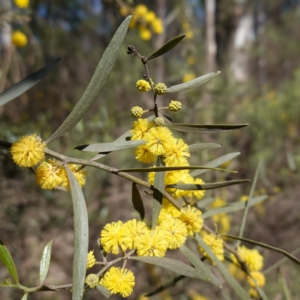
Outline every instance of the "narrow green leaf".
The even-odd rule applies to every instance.
[[[164,189],[165,172],[156,172],[154,177],[153,194],[153,198],[152,217],[152,229],[155,229],[158,219],[162,205]],[[156,166],[157,164],[158,168],[162,163],[160,157],[158,157]]]
[[[191,153],[204,150],[209,149],[214,149],[222,147],[218,144],[212,143],[197,143],[195,144],[189,145],[189,152]]]
[[[1,106],[21,95],[45,78],[62,60],[63,59],[59,58],[54,61],[47,66],[35,72],[27,77],[21,81],[15,84],[0,94],[0,106]]]
[[[159,266],[177,273],[188,277],[197,278],[202,280],[202,275],[199,275],[199,273],[197,269],[190,266],[180,261],[173,259],[165,257],[157,257],[137,256],[131,256],[130,259],[137,260],[142,262]]]
[[[230,273],[227,268],[216,256],[211,249],[202,239],[198,234],[195,234],[195,237],[199,245],[204,249],[215,264],[228,282],[231,286],[239,298],[239,299],[246,300],[250,300],[250,298],[246,292],[241,286],[238,282]]]
[[[211,79],[222,73],[219,71],[215,73],[210,73],[196,78],[187,82],[173,86],[172,86],[168,88],[167,89],[166,93],[174,93],[186,91],[202,85],[203,84],[207,82]]]
[[[171,287],[176,285],[176,283],[188,277],[181,275],[180,275],[178,276],[177,276],[171,280],[162,285],[158,287],[154,290],[145,294],[146,297],[150,297],[162,292],[163,291]]]
[[[86,206],[84,196],[80,187],[75,177],[72,172],[66,164],[65,168],[67,172],[70,185],[73,203],[74,219],[74,251],[73,268],[72,291],[72,300],[78,300],[82,299],[83,294],[84,290],[84,286],[86,271],[86,266],[88,247],[88,218]]]
[[[132,183],[132,200],[133,206],[138,213],[140,214],[141,220],[143,220],[145,216],[145,210],[141,196],[136,184],[137,183]]]
[[[252,182],[249,180],[246,179],[242,180],[233,180],[221,182],[212,183],[198,184],[177,184],[167,185],[166,188],[175,188],[181,190],[206,190],[220,188],[232,185],[245,183]]]
[[[268,300],[268,298],[263,289],[257,285],[257,283],[255,283],[256,285],[256,290],[257,288],[258,293],[260,296],[262,300]],[[290,298],[289,300],[291,300]]]
[[[217,168],[213,168],[201,166],[173,166],[169,167],[164,167],[144,168],[137,168],[121,169],[117,171],[120,172],[161,172],[177,170],[197,170],[199,169],[207,171],[208,170],[223,171],[225,172],[236,173],[236,171],[229,170],[225,169]]]
[[[204,164],[203,167],[208,167],[213,168],[219,166],[225,162],[226,162],[232,159],[240,154],[240,152],[234,152],[222,156],[209,162]],[[195,170],[190,173],[191,176],[194,177],[198,176],[208,171],[209,170]]]
[[[215,201],[216,198],[210,197],[211,198],[207,198],[201,199],[201,200],[197,202],[197,207],[201,209],[205,208],[206,207],[210,204]]]
[[[187,247],[184,245],[179,248],[181,252],[189,261],[196,269],[199,273],[199,276],[202,276],[204,281],[208,281],[220,288],[222,288],[222,286],[220,282],[217,278],[211,271],[209,267],[204,263],[201,260],[196,254]]]
[[[43,283],[48,273],[51,256],[52,242],[54,241],[50,240],[52,241],[48,242],[44,249],[42,253],[42,256],[40,262],[40,284],[44,284]]]
[[[239,129],[245,127],[246,127],[250,124],[215,124],[211,125],[201,124],[191,124],[177,123],[173,123],[171,124],[167,124],[165,125],[171,129],[171,130],[175,130],[183,132],[200,133],[200,134],[209,133],[216,133],[225,131],[229,131]]]
[[[299,265],[300,265],[300,260],[296,257],[286,251],[279,248],[274,247],[267,244],[266,244],[249,239],[241,237],[229,235],[221,235],[227,238],[229,238],[242,241],[245,242],[255,245],[271,250],[282,254],[295,263]]]
[[[28,296],[28,293],[25,293],[21,299],[22,300],[27,300]]]
[[[0,259],[3,264],[9,272],[13,280],[18,284],[19,282],[17,270],[12,257],[9,251],[0,239]]]
[[[178,44],[182,41],[181,40],[185,37],[185,35],[181,35],[176,37],[175,37],[170,40],[166,43],[164,45],[149,56],[147,57],[147,61],[158,57],[164,54],[169,51],[173,48]]]
[[[107,289],[103,286],[101,285],[99,285],[96,287],[99,292],[106,298],[108,299],[111,295],[108,289]]]
[[[95,102],[99,96],[103,89],[109,77],[115,62],[117,58],[128,28],[131,19],[131,15],[125,19],[116,32],[110,43],[106,49],[89,84],[83,95],[79,101],[66,119],[61,125],[50,137],[46,142],[49,143],[53,141],[61,136],[73,128],[86,114]]]
[[[132,141],[127,141],[123,142],[123,141],[107,143],[103,143],[93,144],[78,146],[74,149],[85,151],[103,153],[121,150],[136,147],[145,143],[145,141],[141,140],[136,140]]]
[[[211,217],[211,216],[223,213],[225,213],[237,211],[244,209],[247,203],[240,201],[232,203],[231,203],[225,206],[212,209],[205,212],[202,215],[203,218]],[[266,195],[262,195],[251,199],[248,203],[248,207],[254,206],[255,205],[266,200],[269,197]]]

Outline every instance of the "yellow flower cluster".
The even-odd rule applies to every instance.
[[[224,260],[224,250],[223,241],[221,237],[220,236],[213,233],[204,233],[202,236],[203,240],[207,246],[208,245],[211,248],[212,252],[216,255],[219,260],[222,261]],[[200,246],[199,247],[199,251],[204,254],[205,258],[206,257],[213,263],[212,259],[210,257],[206,251]]]
[[[27,45],[28,41],[27,37],[22,31],[16,30],[17,31],[13,31],[11,39],[13,44],[17,47],[23,47]]]
[[[29,5],[29,0],[14,0],[15,5],[20,8],[27,8]]]
[[[169,109],[170,111],[175,112],[179,111],[182,107],[182,103],[180,101],[172,100],[171,101],[169,104]]]
[[[147,7],[148,6],[142,5],[144,4],[139,4],[134,8],[133,15],[130,25],[130,28],[138,28],[141,39],[145,40],[149,40],[151,37],[153,32],[156,34],[161,34],[164,30],[162,20],[156,16],[156,15],[153,11],[149,11]]]
[[[87,262],[86,269],[90,269],[91,268],[95,265],[96,261],[94,254],[94,251],[90,251],[87,256]]]
[[[145,80],[141,79],[143,80],[138,80],[136,83],[136,88],[141,92],[147,92],[151,90],[151,86],[149,82]]]
[[[68,178],[67,173],[61,162],[54,159],[45,160],[45,155],[44,150],[46,147],[46,143],[42,141],[42,139],[35,134],[31,134],[23,137],[18,141],[12,144],[10,151],[13,159],[16,164],[22,167],[31,167],[35,166],[39,164],[36,170],[36,180],[38,184],[43,189],[53,189],[60,186],[69,190],[70,188],[70,184]],[[80,165],[74,164],[68,164],[68,166],[73,173],[78,182],[80,186],[84,186],[86,179],[86,173]]]
[[[229,232],[230,228],[230,217],[225,213],[221,213],[219,214],[213,215],[212,218],[213,222],[217,224],[218,226],[218,232],[221,234],[225,234]],[[221,198],[217,197],[213,203],[212,201],[211,208],[216,208],[225,206],[227,204],[226,201]]]

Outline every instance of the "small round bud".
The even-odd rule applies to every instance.
[[[142,108],[138,106],[134,106],[133,108],[132,106],[131,112],[132,116],[138,118],[140,118],[143,114],[144,112]]]
[[[157,126],[164,126],[165,122],[163,118],[162,117],[158,117],[154,119],[154,124]]]
[[[171,100],[170,104],[169,105],[169,110],[173,112],[175,112],[179,111],[182,107],[182,103],[179,101]]]
[[[99,278],[97,274],[92,274],[94,273],[90,274],[86,277],[85,282],[87,286],[91,288],[95,288],[99,283]]]
[[[166,93],[167,89],[167,86],[163,83],[159,83],[155,85],[154,90],[156,94],[161,95],[165,93]]]
[[[151,87],[149,82],[145,80],[141,79],[143,80],[139,80],[136,82],[136,86],[137,88],[140,92],[146,91],[147,92],[151,90]]]

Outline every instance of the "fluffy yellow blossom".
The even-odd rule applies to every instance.
[[[145,21],[149,23],[153,22],[156,18],[156,14],[152,11],[150,11],[146,13],[147,14],[143,16]]]
[[[142,108],[138,106],[134,106],[133,108],[132,106],[131,112],[132,116],[137,117],[135,118],[140,118],[143,114],[144,112]]]
[[[165,154],[164,163],[165,161],[166,166],[188,166],[189,164],[187,160],[188,157],[190,157],[189,148],[187,144],[181,139],[171,139],[169,145],[169,146]]]
[[[148,13],[148,9],[146,5],[140,4],[135,7],[133,15],[137,17],[146,17],[144,16]]]
[[[154,33],[159,34],[163,33],[164,31],[163,23],[161,19],[157,18],[156,19],[152,21],[151,25],[154,32]]]
[[[182,246],[185,242],[187,238],[188,234],[187,228],[185,224],[186,223],[184,223],[178,219],[170,218],[168,218],[161,222],[158,229],[164,233],[165,237],[168,241],[168,248],[171,249],[176,249]]]
[[[194,207],[188,206],[181,209],[180,217],[179,215],[178,219],[180,220],[185,223],[185,224],[187,227],[189,235],[193,237],[194,233],[198,233],[201,229],[203,225],[203,223],[202,212]]]
[[[86,269],[90,269],[91,268],[95,265],[96,261],[94,254],[94,251],[89,251],[89,252],[87,256],[87,262]]]
[[[182,79],[183,82],[187,82],[195,78],[196,77],[194,73],[188,73],[184,74],[184,75]]]
[[[27,45],[28,41],[27,36],[22,32],[18,30],[14,31],[13,30],[11,41],[12,39],[12,43],[17,47],[23,47]]]
[[[131,140],[143,140],[145,135],[153,125],[153,123],[148,121],[147,119],[138,119],[137,121],[133,122],[133,128],[131,131],[132,135]]]
[[[111,294],[120,294],[124,297],[127,297],[131,295],[133,291],[133,288],[135,284],[135,277],[131,270],[114,267],[111,267],[104,275],[102,279],[101,279],[99,283],[110,291]]]
[[[251,273],[250,271],[250,276],[247,277],[248,282],[250,286],[254,288],[256,287],[255,283],[256,282],[256,283],[259,287],[263,287],[265,284],[265,277],[263,273],[256,271],[252,271]],[[254,281],[255,279],[255,282]]]
[[[214,254],[215,254],[220,261],[223,261],[224,259],[224,250],[223,241],[221,237],[213,233],[204,233],[202,237],[205,244],[209,246]],[[207,252],[200,246],[199,247],[199,251],[204,254],[205,258],[206,256],[212,263],[212,261]]]
[[[246,265],[249,271],[259,271],[262,269],[263,265],[263,258],[261,254],[255,249],[249,249],[244,246],[239,246],[237,249],[237,253],[239,254],[240,258]],[[238,262],[235,256],[231,253],[230,255],[233,262],[234,263],[238,266]]]
[[[164,220],[172,218],[172,219],[175,218],[179,217],[180,213],[180,211],[171,203],[168,200],[164,199],[163,198],[162,207],[163,208],[161,208],[158,220],[158,224],[162,223]]]
[[[150,40],[151,36],[152,35],[150,30],[145,27],[144,25],[140,25],[139,28],[139,35],[141,39],[146,41]],[[148,91],[147,89],[146,91]]]
[[[135,219],[125,222],[123,226],[125,229],[127,233],[127,238],[123,240],[126,244],[124,248],[132,249],[135,248],[135,242],[138,237],[148,232],[149,228],[148,230],[146,223],[141,221],[138,221]]]
[[[168,241],[165,235],[162,231],[156,229],[154,230],[149,230],[144,234],[137,237],[135,243],[135,247],[137,250],[137,254],[140,256],[152,256],[161,257],[165,256],[165,254],[167,250],[168,245]]]
[[[43,189],[53,189],[61,185],[63,179],[59,176],[60,170],[59,161],[53,160],[55,159],[51,159],[47,162],[45,161],[40,164],[36,170],[36,181],[39,186]]]
[[[78,183],[80,186],[81,187],[85,185],[87,172],[83,169],[82,170],[82,166],[77,164],[68,164],[69,169],[70,169],[78,182]],[[66,189],[70,190],[70,185],[68,177],[67,172],[64,167],[61,167],[59,170],[59,175],[62,179],[62,187],[66,188]]]
[[[39,138],[36,134],[32,134],[32,135],[23,136],[20,140],[12,144],[10,151],[13,159],[16,164],[22,167],[31,167],[37,164],[43,160],[44,160],[45,156],[44,152],[42,151],[46,148],[46,143],[42,141],[40,137]]]
[[[218,232],[221,234],[227,234],[230,230],[231,226],[230,217],[225,213],[219,213],[221,214],[213,215],[212,217],[212,221],[218,225]]]
[[[231,263],[228,268],[230,273],[236,278],[240,281],[242,281],[246,279],[246,273],[242,270],[240,268],[237,264],[233,263]],[[231,258],[233,257],[233,254],[230,254]]]
[[[135,156],[136,155],[135,159],[139,161],[147,164],[152,163],[156,161],[156,156],[151,153],[147,145],[140,145],[142,146],[138,146],[134,152]]]
[[[95,288],[98,284],[99,286],[99,278],[97,274],[90,274],[86,277],[85,281],[86,285],[91,288]]]
[[[259,294],[256,289],[251,288],[248,292],[249,296],[254,299],[261,299],[259,295]]]
[[[114,222],[106,224],[100,234],[100,242],[103,247],[104,250],[108,253],[118,254],[120,249],[119,250],[120,246],[122,250],[125,251],[130,241],[130,239],[128,227],[124,226],[122,221],[119,220],[118,222]]]
[[[144,138],[146,142],[146,145],[151,153],[156,156],[163,155],[165,154],[168,148],[169,144],[172,139],[174,139],[172,133],[168,128],[164,127],[159,127],[155,126],[157,127],[153,127],[146,133],[145,134]]]
[[[136,83],[136,88],[141,92],[147,92],[151,90],[151,86],[149,82],[143,79],[139,80]]]
[[[29,0],[14,0],[15,5],[20,8],[27,8],[29,5]]]

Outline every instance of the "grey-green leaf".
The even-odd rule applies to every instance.
[[[164,189],[165,172],[156,172],[154,177],[153,194],[153,198],[152,217],[152,229],[155,229],[158,219],[162,205]],[[162,163],[159,156],[156,165],[160,166]]]
[[[12,257],[9,251],[0,239],[0,259],[3,264],[6,268],[10,274],[13,280],[18,284],[19,282],[17,270]]]
[[[226,162],[232,159],[240,154],[240,152],[234,152],[222,156],[209,162],[204,164],[203,167],[208,167],[213,168],[219,166],[225,162]],[[208,171],[209,170],[195,170],[190,173],[191,176],[194,177],[198,176]]]
[[[182,41],[181,40],[185,37],[185,35],[181,35],[176,37],[175,37],[170,40],[166,43],[164,45],[149,56],[147,57],[147,61],[158,57],[164,54],[169,51],[173,48],[178,44]]]
[[[74,149],[85,151],[103,153],[121,150],[125,149],[132,148],[139,146],[145,143],[145,141],[141,140],[135,140],[131,141],[123,141],[107,143],[103,143],[93,144],[78,146]]]
[[[211,271],[209,267],[204,263],[201,260],[196,254],[187,247],[184,245],[179,248],[181,252],[190,262],[196,269],[199,273],[199,276],[203,275],[202,276],[204,281],[209,281],[213,284],[220,288],[222,288],[222,286],[220,282],[217,278]]]
[[[69,115],[61,125],[50,137],[46,142],[49,143],[63,135],[65,133],[71,130],[86,114],[90,109],[97,99],[102,91],[109,77],[115,62],[117,58],[128,28],[131,19],[131,15],[125,19],[116,32],[110,43],[106,49],[89,84],[83,95],[79,101]]]
[[[218,144],[212,143],[197,143],[195,144],[189,145],[189,152],[191,153],[199,151],[202,151],[208,149],[214,149],[222,147]]]
[[[145,216],[145,210],[141,196],[136,184],[137,183],[132,183],[132,202],[134,207],[136,211],[140,214],[141,220],[143,220]]]
[[[22,300],[27,300],[28,296],[28,293],[25,293],[21,299]]]
[[[101,285],[99,285],[96,287],[99,292],[106,298],[108,299],[111,295],[108,289],[107,289],[103,286]]]
[[[168,87],[166,93],[173,93],[186,91],[202,85],[203,84],[207,82],[211,79],[222,73],[219,71],[215,73],[210,73],[196,78],[187,82],[180,84],[174,86]]]
[[[48,273],[51,256],[52,242],[53,242],[52,240],[48,242],[44,249],[42,253],[42,256],[40,262],[40,284],[44,284],[43,283]]]
[[[241,286],[238,282],[230,273],[227,268],[216,256],[209,246],[205,244],[205,243],[201,237],[197,234],[195,234],[195,237],[198,243],[206,252],[218,268],[228,282],[231,286],[239,298],[239,299],[246,300],[250,300],[250,298],[246,292]]]
[[[209,133],[215,133],[227,131],[235,130],[248,126],[248,124],[215,124],[211,125],[201,124],[191,124],[177,123],[173,123],[171,124],[167,124],[165,125],[171,129],[171,130],[175,130],[183,132],[200,133],[200,134]]]
[[[228,235],[222,235],[222,236],[233,239],[242,241],[258,246],[274,251],[282,254],[295,263],[299,265],[300,265],[300,261],[298,258],[284,250],[259,242],[249,239],[236,236]]]
[[[1,106],[14,99],[24,93],[45,78],[62,60],[63,59],[59,58],[54,61],[47,66],[35,72],[27,77],[21,81],[15,84],[0,94],[0,106]]]
[[[243,180],[232,180],[220,182],[213,183],[197,184],[177,184],[167,185],[166,188],[175,188],[181,190],[206,190],[220,188],[232,185],[246,183],[252,182],[249,180],[245,179]]]
[[[212,209],[207,211],[203,213],[202,217],[204,218],[211,217],[211,216],[223,213],[225,213],[237,211],[244,209],[246,205],[246,202],[239,201],[237,202],[231,203],[225,206]],[[248,201],[248,207],[254,206],[255,205],[266,200],[269,197],[266,195],[262,195],[251,199],[251,200]]]
[[[72,172],[66,164],[65,168],[67,172],[71,190],[73,204],[74,220],[74,251],[73,268],[72,291],[72,300],[78,300],[82,299],[83,294],[84,290],[84,286],[86,271],[86,266],[88,247],[88,218],[86,206],[84,196],[80,187],[80,186]]]
[[[129,258],[132,259],[137,260],[142,262],[159,266],[167,269],[177,273],[188,277],[197,278],[203,280],[203,276],[199,274],[198,270],[180,261],[173,259],[165,257],[155,257],[137,256],[133,256]]]

